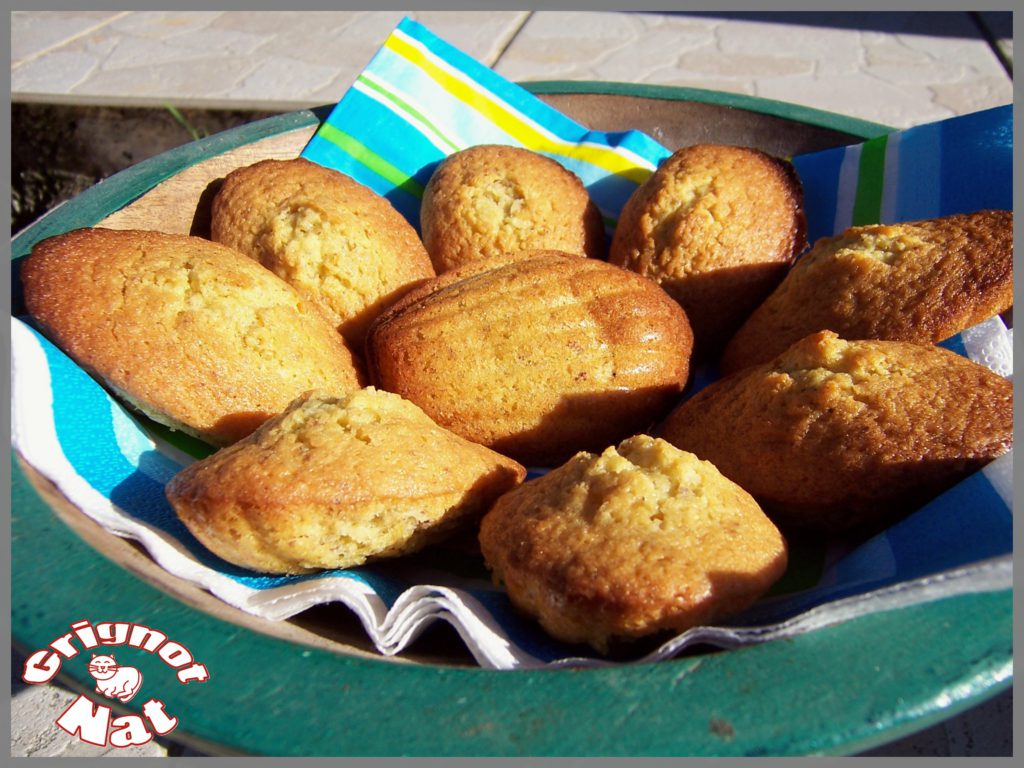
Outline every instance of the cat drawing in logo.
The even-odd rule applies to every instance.
[[[88,666],[89,673],[97,680],[96,691],[109,698],[116,698],[122,702],[126,702],[133,698],[140,688],[142,681],[142,675],[140,671],[133,667],[118,665],[113,655],[99,655],[93,654]]]

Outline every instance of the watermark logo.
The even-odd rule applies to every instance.
[[[92,653],[87,663],[88,672],[96,681],[95,693],[125,703],[133,699],[142,689],[143,675],[136,667],[119,664],[113,652],[106,652],[106,646],[127,646],[156,655],[174,670],[177,681],[182,685],[209,680],[209,673],[205,665],[196,661],[187,648],[156,629],[126,622],[102,622],[94,625],[87,619],[70,624],[71,631],[57,638],[46,647],[31,654],[25,662],[22,678],[28,684],[46,684],[55,677],[65,660],[73,659],[83,650],[101,649]],[[99,746],[128,747],[146,744],[156,735],[167,735],[178,725],[178,718],[167,713],[161,699],[149,698],[142,706],[142,715],[114,716],[111,707],[81,695],[55,720],[58,727],[85,742]]]
[[[142,681],[142,675],[140,671],[133,667],[118,665],[113,655],[98,655],[94,654],[88,666],[89,673],[97,680],[96,691],[109,698],[115,698],[123,702],[131,700],[140,689]]]

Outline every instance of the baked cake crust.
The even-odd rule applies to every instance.
[[[664,439],[709,461],[753,495],[781,526],[835,533],[892,522],[1012,447],[1013,407],[1011,382],[981,365],[940,347],[893,341],[844,341],[830,331],[807,336],[769,363],[748,367],[716,381],[687,400],[662,423],[659,433]]]
[[[334,329],[291,287],[263,267],[230,248],[199,238],[146,231],[99,229],[80,229],[42,241],[24,262],[21,273],[27,310],[48,336],[75,361],[153,419],[217,445],[232,443],[283,409],[300,393],[317,387],[345,393],[361,386],[363,378],[356,360]]]
[[[479,145],[455,153],[441,162],[427,183],[421,206],[421,227],[424,243],[439,274],[477,259],[530,250],[556,250],[596,258],[604,258],[605,239],[603,219],[579,177],[551,158],[523,148],[499,145]]]
[[[265,160],[228,173],[212,203],[211,238],[251,257],[294,286],[308,300],[316,303],[355,350],[361,348],[367,324],[388,304],[417,282],[435,275],[431,262],[414,228],[384,198],[340,172],[300,158],[288,160]]]
[[[373,384],[414,401],[441,425],[528,465],[554,466],[580,450],[599,450],[659,420],[676,401],[688,378],[692,336],[684,311],[654,283],[601,261],[555,252],[544,252],[527,259],[495,262],[495,269],[466,264],[458,277],[442,276],[419,287],[380,316],[368,333],[366,357]]]
[[[727,343],[720,365],[725,372],[768,361],[804,336],[820,330],[832,330],[845,339],[885,339],[935,344],[1010,308],[1013,303],[1013,254],[1012,211],[985,210],[973,213],[888,225],[880,224],[849,228],[840,236],[820,239],[794,266],[783,281]]]
[[[746,318],[780,282],[796,256],[807,245],[802,186],[790,163],[751,148],[703,143],[678,150],[660,165],[653,175],[633,193],[621,212],[611,244],[609,261],[656,281],[685,308],[693,327],[699,355],[715,354]]]
[[[478,520],[495,499],[524,479],[525,469],[514,462],[438,427],[417,407],[393,394],[368,388],[340,398],[323,392],[309,392],[244,440],[182,470],[166,487],[168,499],[188,529],[213,552],[237,565],[263,572],[288,573],[356,566],[371,558],[392,557],[412,552]]]
[[[585,642],[604,652],[615,641],[633,639],[668,630],[679,632],[724,618],[745,609],[784,573],[788,553],[783,537],[750,496],[710,464],[649,435],[638,435],[597,455],[582,453],[542,477],[527,482],[499,499],[481,523],[480,544],[487,564],[517,606],[537,618],[550,635],[569,642]]]

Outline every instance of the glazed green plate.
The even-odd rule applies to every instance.
[[[209,671],[209,680],[182,686],[157,658],[138,661],[149,688],[180,721],[170,737],[211,753],[279,755],[440,756],[682,756],[850,754],[877,746],[945,719],[1010,686],[1012,673],[1012,593],[1008,590],[950,598],[871,615],[789,639],[736,650],[698,649],[672,661],[601,668],[495,672],[472,666],[454,631],[444,625],[430,631],[399,660],[384,659],[372,653],[357,621],[337,606],[318,609],[292,621],[274,623],[246,615],[161,570],[133,544],[107,533],[74,509],[45,479],[12,457],[12,644],[26,654],[45,647],[78,620],[137,623],[158,629],[184,645]],[[696,90],[587,83],[537,83],[528,88],[571,117],[598,130],[641,129],[671,148],[701,141],[744,144],[785,156],[856,142],[888,132],[883,126],[776,102]],[[310,137],[326,111],[301,111],[253,123],[156,156],[101,182],[18,235],[11,244],[16,259],[42,238],[82,226],[140,227],[205,234],[206,204],[218,178],[234,168],[267,157],[294,157]],[[68,663],[59,679],[82,692],[94,688],[85,665]],[[132,701],[118,711],[139,712],[143,702]]]

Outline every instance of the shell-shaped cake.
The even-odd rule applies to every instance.
[[[685,308],[694,330],[699,356],[717,355],[721,346],[780,281],[807,240],[802,186],[791,164],[753,148],[712,144],[699,144],[680,149],[662,163],[650,178],[637,188],[622,210],[612,241],[609,261],[642,274],[657,282]]]
[[[96,229],[80,229],[42,241],[24,262],[21,272],[26,308],[43,331],[76,362],[152,419],[221,446],[243,437],[308,389],[323,388],[342,393],[358,388],[363,381],[355,358],[332,326],[288,284],[239,252],[200,238],[135,230]]]
[[[523,480],[525,469],[507,458],[457,436],[433,423],[419,408],[393,394],[369,388],[339,398],[317,391],[296,400],[284,413],[270,420],[249,437],[183,469],[167,484],[167,496],[182,521],[205,546],[231,563],[263,572],[288,573],[355,566],[369,559],[403,555],[436,541],[464,525],[475,523],[497,498]]]
[[[720,473],[713,465],[650,435],[637,435],[597,454],[579,453],[563,465],[501,497],[481,521],[480,549],[496,580],[505,586],[514,604],[535,617],[555,637],[572,642],[586,642],[604,652],[616,641],[634,639],[666,630],[678,632],[728,617],[748,607],[784,573],[787,561],[787,546],[781,534],[750,495]]]
[[[588,257],[603,257],[605,241],[604,226],[601,215],[579,177],[549,157],[519,147],[499,145],[478,145],[453,154],[440,163],[426,186],[421,208],[421,223],[424,243],[439,274],[474,260],[527,250],[559,250]]]
[[[663,423],[659,434],[673,444],[715,464],[722,473],[751,493],[784,529],[810,529],[835,533],[874,527],[897,519],[1010,449],[1013,438],[1013,383],[982,365],[937,346],[878,340],[844,341],[832,332],[819,332],[802,339],[769,363],[749,367],[716,381],[684,402]]]
[[[417,288],[382,314],[368,332],[366,356],[373,383],[417,403],[436,421],[463,436],[530,465],[554,465],[580,450],[597,450],[641,430],[664,415],[677,400],[688,378],[693,337],[684,311],[653,282],[603,262],[558,252],[540,252],[529,258],[467,265],[465,273],[446,274]]]
[[[725,347],[720,367],[726,372],[770,360],[800,338],[819,330],[832,330],[845,339],[886,339],[935,344],[1011,307],[1013,303],[1013,256],[1012,211],[986,210],[920,221],[852,227],[839,236],[819,239],[811,250],[799,259],[780,285],[747,320]]]
[[[383,197],[344,174],[300,158],[288,160],[265,160],[228,173],[212,204],[211,238],[251,257],[294,286],[307,299],[317,303],[354,349],[360,349],[367,324],[391,301],[416,282],[435,276],[430,260],[415,230]]]

